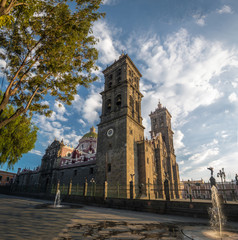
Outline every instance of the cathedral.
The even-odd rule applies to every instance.
[[[42,159],[42,164],[38,169],[32,170],[19,171],[17,180],[19,185],[29,185],[38,184],[41,191],[46,190],[50,186],[59,182],[67,184],[70,180],[73,184],[83,184],[86,179],[94,179],[98,185],[106,183],[111,186],[119,185],[124,186],[134,185],[135,198],[147,198],[148,196],[153,199],[165,199],[165,187],[169,188],[170,198],[180,198],[179,187],[180,189],[179,171],[173,145],[173,132],[171,126],[171,116],[168,110],[159,103],[157,108],[150,115],[151,123],[150,140],[144,138],[144,128],[142,124],[141,109],[141,103],[143,96],[139,88],[139,83],[142,75],[127,54],[122,54],[119,59],[105,69],[103,72],[105,79],[104,89],[101,93],[102,99],[102,110],[97,134],[94,127],[91,128],[89,133],[85,134],[75,149],[66,145],[61,141],[55,140],[46,150],[46,152]],[[129,198],[128,188],[126,186],[122,196]]]

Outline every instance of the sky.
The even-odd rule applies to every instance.
[[[174,145],[180,172],[180,180],[191,179],[196,180],[203,179],[207,181],[211,173],[206,169],[213,166],[215,175],[220,169],[224,168],[227,179],[233,179],[238,171],[238,49],[238,0],[232,0],[105,0],[100,10],[106,13],[105,18],[96,22],[93,27],[93,32],[99,41],[97,45],[99,56],[97,63],[99,70],[94,72],[100,79],[89,88],[79,87],[78,92],[71,106],[64,105],[60,108],[58,102],[51,98],[45,99],[53,111],[51,118],[35,115],[34,122],[39,127],[38,138],[34,150],[23,156],[12,171],[16,172],[19,167],[32,169],[40,164],[46,148],[55,138],[76,147],[79,140],[89,130],[92,125],[96,127],[100,119],[102,99],[99,93],[103,90],[104,82],[102,71],[116,60],[124,52],[128,54],[142,74],[140,82],[140,89],[144,97],[142,101],[142,115],[145,128],[145,135],[149,138],[150,124],[149,113],[156,109],[159,99],[172,115],[172,126],[174,133]],[[3,166],[2,170],[6,170],[6,166]]]

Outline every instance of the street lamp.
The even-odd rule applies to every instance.
[[[238,174],[236,174],[235,177],[236,185],[238,185]]]
[[[223,189],[225,200],[226,203],[226,198],[225,193],[224,184],[226,176],[224,170],[224,168],[221,169],[223,170],[219,170],[218,174],[217,172],[217,177],[220,177],[221,179]],[[224,179],[224,183],[223,181]]]

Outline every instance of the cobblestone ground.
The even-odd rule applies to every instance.
[[[138,239],[144,239],[148,240],[157,239],[171,240],[176,239],[189,239],[181,235],[180,227],[191,224],[205,226],[209,222],[204,220],[174,216],[170,216],[139,212],[87,206],[83,206],[76,208],[59,209],[45,208],[47,201],[29,199],[4,195],[0,195],[0,240],[11,240],[15,239],[34,240],[42,239],[47,240],[62,240],[113,239],[125,239],[129,240]]]

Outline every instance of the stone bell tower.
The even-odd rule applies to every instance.
[[[154,112],[151,112],[150,116],[151,120],[151,137],[155,136],[160,133],[162,134],[162,139],[164,142],[166,146],[167,154],[167,159],[165,165],[166,163],[167,172],[166,172],[168,180],[170,181],[171,197],[174,198],[180,198],[179,188],[180,188],[179,172],[178,165],[176,162],[176,156],[174,151],[173,140],[173,136],[174,132],[172,130],[171,123],[171,119],[172,117],[166,107],[163,107],[161,103],[159,102],[158,106]]]
[[[108,182],[108,186],[116,186],[119,184],[125,187],[124,196],[128,198],[129,191],[125,190],[129,187],[129,182],[133,179],[136,185],[138,182],[138,167],[137,146],[136,142],[143,139],[144,135],[144,127],[142,126],[141,107],[141,101],[143,96],[139,89],[139,82],[141,74],[127,54],[126,55],[122,54],[119,59],[103,71],[105,79],[104,90],[101,94],[102,96],[102,109],[101,120],[98,126],[97,159],[97,172],[96,181],[100,183],[106,180]]]

